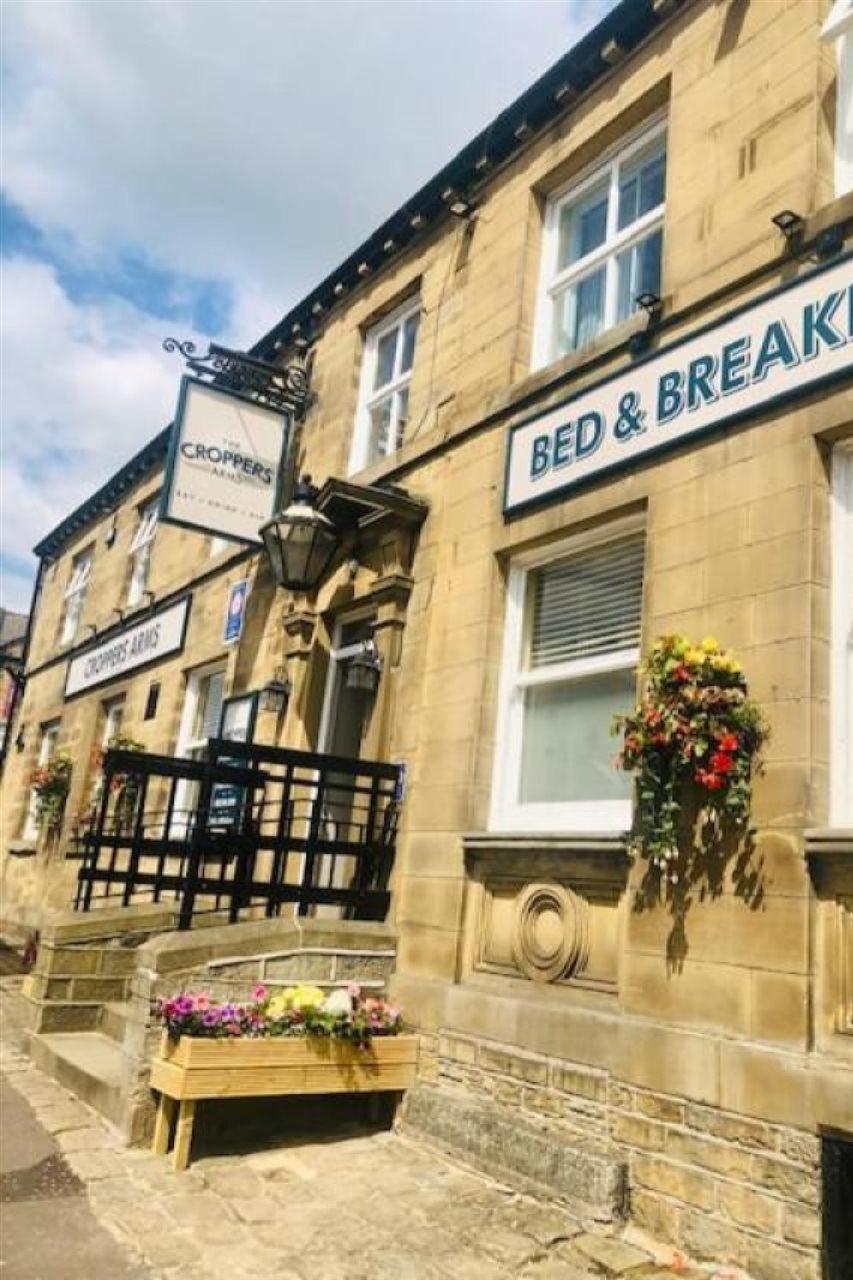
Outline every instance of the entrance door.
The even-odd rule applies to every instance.
[[[337,623],[327,677],[318,746],[324,754],[360,759],[376,691],[347,678],[352,660],[363,652],[364,644],[373,638],[372,617]],[[353,796],[351,774],[329,774],[323,809],[324,834],[327,839],[360,840],[360,826],[366,817],[364,797]],[[316,884],[340,887],[347,885],[355,870],[355,860],[347,857],[324,856],[318,865]],[[322,913],[340,914],[340,908],[316,908]]]

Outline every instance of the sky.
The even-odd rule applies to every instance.
[[[160,347],[166,335],[248,348],[412,193],[611,8],[613,0],[2,0],[0,7],[0,218],[0,605],[27,610],[36,566],[31,547],[172,418],[182,365]]]

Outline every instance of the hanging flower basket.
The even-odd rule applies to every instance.
[[[141,788],[141,775],[127,772],[113,774],[110,779],[110,794],[114,796],[113,817],[116,831],[126,831],[131,826]],[[103,771],[106,750],[119,749],[141,754],[145,752],[144,744],[126,735],[119,734],[111,738],[104,748],[97,747],[93,749],[91,757],[92,766],[97,772],[94,780],[87,810],[83,817],[83,825],[90,826],[94,822],[103,792],[105,778]]]
[[[635,823],[630,842],[631,853],[644,859],[670,885],[679,883],[692,847],[691,832],[685,832],[685,818],[695,815],[700,846],[706,849],[729,834],[743,835],[749,832],[753,777],[760,765],[760,752],[768,734],[758,707],[749,697],[741,665],[710,636],[697,645],[682,635],[667,635],[656,642],[644,666],[647,682],[643,698],[633,713],[615,718],[614,731],[623,736],[617,765],[636,776],[637,798]]]
[[[46,764],[36,769],[31,777],[31,785],[35,794],[35,814],[38,825],[51,835],[55,834],[61,827],[65,806],[70,787],[73,763],[71,757],[67,752],[57,751]]]

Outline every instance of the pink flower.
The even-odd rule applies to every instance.
[[[262,983],[258,983],[253,989],[252,995],[255,1002],[260,1003],[266,1000],[268,993],[268,987]]]

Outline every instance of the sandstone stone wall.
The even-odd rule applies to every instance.
[[[670,1240],[694,1256],[743,1266],[756,1276],[805,1279],[819,1276],[820,1204],[820,1151],[818,1138],[797,1128],[753,1120],[735,1111],[702,1105],[678,1096],[625,1084],[609,1073],[559,1059],[510,1050],[498,1043],[444,1034],[438,1039],[433,1078],[443,1087],[488,1099],[503,1111],[579,1142],[592,1138],[609,1143],[628,1163],[628,1213],[633,1221],[656,1237]]]

